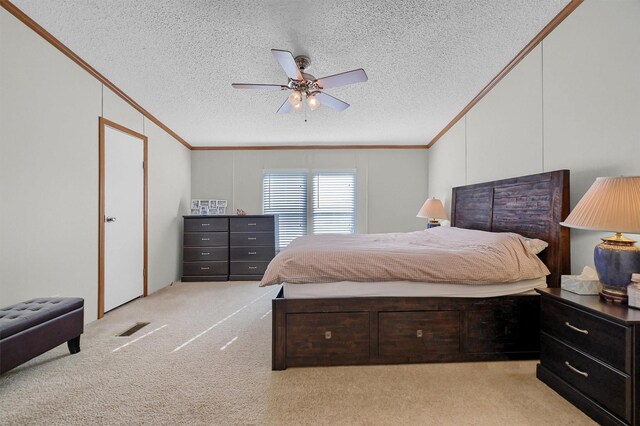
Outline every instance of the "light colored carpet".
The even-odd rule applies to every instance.
[[[0,425],[117,425],[121,424],[186,425],[279,424],[374,425],[420,424],[439,425],[489,425],[592,424],[587,417],[534,377],[536,361],[516,362],[437,364],[349,367],[302,368],[271,372],[271,299],[277,288],[259,288],[255,282],[179,283],[117,309],[87,326],[81,340],[82,352],[69,356],[65,344],[0,377]],[[136,322],[152,323],[130,337],[114,337]],[[197,339],[178,350],[174,350],[199,334]]]

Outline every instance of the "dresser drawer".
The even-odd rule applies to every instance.
[[[543,297],[541,301],[541,330],[574,347],[624,372],[630,373],[631,367],[626,349],[630,347],[631,332],[629,328],[622,326],[571,307],[565,304]]]
[[[207,232],[228,231],[228,218],[224,217],[222,218],[185,218],[184,223],[184,232]]]
[[[246,218],[242,217],[232,217],[230,220],[230,232],[274,232],[275,229],[274,224],[274,217],[250,217]]]
[[[205,248],[183,248],[183,261],[187,262],[196,261],[224,261],[228,260],[228,251],[227,247],[209,247]]]
[[[429,354],[444,353],[458,353],[460,348],[460,313],[456,311],[433,311],[429,312],[379,312],[379,355],[384,356],[414,356],[421,357]]]
[[[237,275],[263,275],[269,263],[269,262],[256,261],[258,262],[244,261],[239,262],[232,261],[230,264],[230,274]]]
[[[216,232],[202,233],[184,233],[184,247],[215,247],[217,246],[222,247],[226,247],[228,244],[228,232]]]
[[[356,357],[369,358],[369,313],[363,312],[361,313],[350,313],[316,314],[312,313],[288,314],[286,319],[288,332],[286,344],[287,357],[318,357],[322,358],[334,357],[334,363],[340,363],[340,356],[346,356],[351,359]]]
[[[233,261],[270,261],[275,255],[275,247],[271,246],[257,246],[253,247],[230,247],[230,259]]]
[[[249,233],[231,233],[230,238],[230,246],[274,246],[275,244],[274,233],[247,232]]]
[[[540,360],[542,365],[568,383],[615,414],[628,421],[631,419],[631,377],[619,372],[596,360],[581,353],[550,336],[542,332],[541,339],[541,349]]]
[[[187,262],[183,263],[183,275],[188,276],[215,275],[226,275],[228,272],[228,262],[224,261],[215,261],[211,262]]]

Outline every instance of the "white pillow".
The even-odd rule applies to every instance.
[[[533,254],[538,254],[543,251],[547,246],[548,248],[548,243],[542,240],[523,237],[523,238],[525,245],[529,251]]]

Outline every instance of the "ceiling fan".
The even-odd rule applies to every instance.
[[[317,79],[313,76],[304,72],[311,63],[310,58],[306,56],[293,56],[291,52],[283,50],[271,49],[272,53],[290,79],[286,85],[272,84],[255,84],[233,83],[232,87],[239,89],[292,90],[292,92],[276,112],[281,114],[288,113],[292,110],[296,112],[303,110],[303,98],[305,98],[310,109],[315,110],[323,104],[339,112],[349,108],[349,104],[325,93],[321,90],[367,81],[367,75],[363,69],[358,69],[321,78]]]

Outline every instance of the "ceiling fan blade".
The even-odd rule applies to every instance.
[[[319,92],[314,95],[321,103],[321,104],[329,107],[335,110],[340,112],[345,110],[351,105],[327,94],[322,92]]]
[[[362,82],[366,82],[368,78],[363,68],[354,70],[338,74],[321,78],[316,80],[322,89],[326,89]]]
[[[238,89],[255,89],[278,90],[283,90],[288,89],[288,86],[283,85],[271,84],[254,84],[236,83],[232,83],[232,87]]]
[[[273,55],[280,64],[283,69],[289,78],[296,80],[302,80],[303,78],[293,56],[291,52],[283,50],[273,49],[271,51]]]
[[[291,110],[291,105],[288,99],[288,97],[277,111],[278,114],[285,114],[290,112]]]

